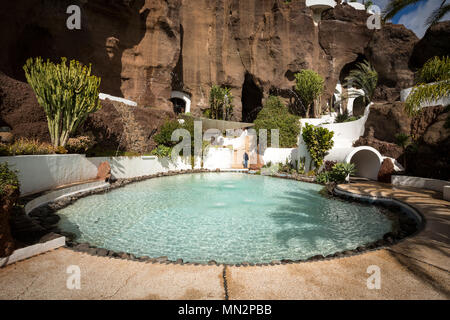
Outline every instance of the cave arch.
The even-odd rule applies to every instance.
[[[257,86],[252,75],[246,72],[244,83],[242,89],[242,99],[241,97],[242,105],[242,122],[252,123],[256,119],[257,115],[262,108],[263,90]]]
[[[191,99],[190,95],[184,92],[178,91],[172,91],[170,101],[173,101],[172,102],[174,106],[174,111],[176,114],[185,113],[190,113]]]
[[[336,86],[334,95],[335,101],[334,108],[342,113],[348,112],[349,115],[356,115],[354,116],[363,115],[365,107],[362,95],[364,95],[364,91],[359,88],[352,86],[347,88],[345,78],[349,75],[352,70],[356,69],[357,64],[362,62],[367,59],[363,54],[359,54],[355,60],[351,62],[346,64],[341,70],[339,75],[339,79]]]

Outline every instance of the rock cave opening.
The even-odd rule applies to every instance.
[[[242,122],[252,123],[256,119],[257,115],[262,108],[263,93],[262,89],[258,87],[254,80],[253,76],[247,72],[245,75],[244,83],[242,89]]]
[[[334,95],[333,108],[341,113],[348,112],[349,115],[359,116],[363,115],[365,107],[363,97],[357,95],[364,92],[360,89],[353,86],[347,86],[346,78],[351,73],[349,72],[357,68],[357,64],[367,60],[365,56],[359,53],[358,56],[354,61],[347,64],[342,68],[339,77],[339,82],[337,83],[336,90]]]
[[[188,113],[190,112],[191,98],[187,93],[179,91],[172,91],[170,100],[173,104],[173,110],[175,114],[179,114]]]
[[[10,74],[6,69],[6,74],[17,80],[24,82],[26,81],[25,75],[23,69],[27,59],[31,57],[43,57],[44,59],[48,58],[53,61],[57,61],[58,57],[54,50],[54,40],[48,29],[34,25],[27,25],[20,35],[16,46],[10,48],[11,66]]]

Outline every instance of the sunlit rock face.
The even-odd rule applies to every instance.
[[[173,106],[170,100],[171,91],[183,91],[191,96],[191,112],[199,116],[209,103],[209,89],[214,84],[230,86],[234,97],[234,120],[253,121],[263,101],[269,94],[278,94],[287,99],[293,98],[294,73],[306,68],[315,70],[325,78],[325,91],[321,103],[328,104],[344,68],[364,58],[368,59],[380,74],[380,87],[375,98],[382,100],[393,100],[401,89],[412,84],[413,74],[408,65],[412,50],[418,40],[413,33],[402,26],[385,25],[379,30],[369,30],[366,24],[369,15],[363,10],[357,10],[345,4],[323,11],[320,22],[314,23],[312,10],[302,1],[252,0],[243,1],[235,0],[130,0],[126,1],[90,0],[19,0],[2,3],[0,36],[4,50],[0,50],[0,70],[13,79],[25,81],[22,66],[27,58],[37,56],[58,60],[62,56],[77,59],[85,63],[92,63],[94,73],[102,77],[102,92],[136,101],[141,105],[172,112]],[[67,30],[67,6],[77,4],[81,9],[81,30]]]

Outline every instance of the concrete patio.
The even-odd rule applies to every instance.
[[[322,261],[270,266],[239,267],[156,264],[94,256],[62,248],[0,269],[0,299],[226,299],[429,299],[450,299],[450,203],[442,200],[439,193],[420,189],[402,188],[371,182],[358,182],[347,185],[340,185],[339,189],[356,194],[392,198],[402,201],[418,210],[426,219],[425,228],[418,234],[390,247],[354,256]],[[69,265],[79,266],[81,273],[81,290],[68,290],[66,284],[69,275],[66,271]],[[366,283],[369,276],[366,269],[372,265],[379,266],[381,273],[381,289],[368,289]]]

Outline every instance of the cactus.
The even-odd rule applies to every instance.
[[[99,101],[99,88],[101,79],[91,74],[91,65],[85,66],[76,60],[71,60],[68,67],[66,58],[61,58],[61,64],[52,63],[49,59],[45,63],[42,58],[29,58],[23,68],[28,82],[31,86],[35,93],[39,104],[43,107],[46,114],[51,140],[54,147],[65,146],[69,138],[86,119],[88,115],[102,108]]]

